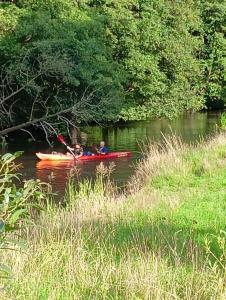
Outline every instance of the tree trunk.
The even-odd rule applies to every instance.
[[[71,129],[71,141],[72,145],[74,145],[79,142],[79,133],[78,128],[74,127]]]

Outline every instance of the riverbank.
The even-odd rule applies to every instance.
[[[136,174],[131,179],[126,195],[118,195],[108,180],[109,170],[101,166],[92,190],[89,182],[84,182],[77,191],[72,182],[69,183],[65,198],[67,206],[59,209],[49,206],[35,223],[21,233],[28,245],[24,252],[5,251],[3,262],[13,265],[14,277],[6,289],[5,299],[151,299],[223,299],[225,295],[225,267],[226,251],[225,247],[226,161],[226,135],[221,135],[193,147],[186,146],[176,138],[166,139],[163,146],[150,145],[145,159],[137,168]]]

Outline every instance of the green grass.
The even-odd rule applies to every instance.
[[[67,196],[68,206],[61,208],[52,208],[42,214],[35,224],[21,234],[27,239],[28,247],[25,253],[10,252],[2,258],[9,264],[13,265],[14,277],[7,287],[3,296],[7,299],[132,299],[225,299],[225,276],[226,248],[225,243],[226,219],[226,138],[221,135],[206,143],[193,147],[187,147],[174,140],[166,141],[166,148],[160,149],[150,145],[149,156],[138,167],[135,177],[131,179],[130,189],[127,194],[115,196],[109,181],[106,185],[100,173],[93,189],[86,182],[76,191],[71,180]],[[104,168],[100,168],[105,176],[109,178]]]

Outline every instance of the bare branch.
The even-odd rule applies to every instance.
[[[52,132],[56,134],[57,134],[57,132],[53,126],[54,125],[52,125],[46,121],[43,121],[43,125],[44,124],[51,128]]]
[[[44,132],[45,132],[46,141],[47,141],[50,147],[52,147],[52,143],[50,142],[48,138],[48,134],[46,129],[44,125],[42,125],[44,124],[40,122],[41,127],[42,127]]]
[[[48,84],[46,87],[45,76],[45,66],[42,61],[38,61],[39,65],[37,72],[35,65],[25,72],[22,66],[26,61],[27,56],[25,55],[21,64],[21,69],[18,69],[18,75],[11,67],[7,68],[5,67],[5,74],[0,74],[1,83],[0,98],[0,124],[3,128],[0,132],[0,136],[4,136],[13,131],[20,130],[30,133],[26,128],[30,126],[37,126],[43,129],[47,138],[49,134],[56,133],[55,126],[60,123],[66,124],[68,132],[71,126],[76,128],[74,120],[92,118],[92,113],[98,110],[98,106],[91,103],[91,100],[96,92],[96,90],[88,93],[90,86],[87,86],[82,95],[80,101],[76,101],[77,95],[75,91],[68,92],[66,102],[63,93],[63,83],[57,83],[56,87],[52,85],[50,92],[48,90]],[[22,116],[25,121],[20,124],[16,124],[16,113],[18,113],[18,120]],[[23,99],[19,94],[24,90],[30,97]],[[49,78],[54,74],[50,69],[48,75]],[[40,80],[42,81],[43,85],[40,85]],[[39,77],[38,82],[34,81]],[[18,77],[20,81],[18,84],[17,79]],[[44,85],[44,90],[41,89]]]
[[[24,85],[21,87],[12,92],[11,93],[11,94],[5,97],[1,97],[0,100],[0,104],[2,105],[11,98],[19,93],[26,88],[26,86],[36,79],[41,75],[39,74],[35,76]],[[3,90],[3,96],[4,94],[4,88]]]
[[[31,132],[25,129],[20,129],[20,130],[25,132],[29,134],[33,140],[33,141],[37,141],[36,140],[32,134],[31,133]]]
[[[33,118],[34,109],[36,102],[37,104],[37,100],[39,96],[39,94],[37,94],[32,104],[30,115],[29,120],[30,122]]]
[[[71,108],[68,108],[59,112],[49,115],[44,115],[44,116],[40,118],[34,119],[32,121],[28,121],[21,124],[16,125],[12,127],[4,129],[5,130],[0,131],[0,136],[6,135],[11,132],[24,128],[35,124],[38,123],[45,121],[46,119],[50,119],[66,113],[70,113],[72,111],[73,107],[69,107]]]

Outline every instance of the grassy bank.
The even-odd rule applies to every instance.
[[[161,147],[150,145],[146,158],[139,165],[125,195],[116,195],[110,184],[104,184],[108,171],[102,167],[99,168],[99,175],[93,188],[86,182],[80,186],[80,190],[76,191],[71,181],[66,194],[67,207],[62,208],[48,207],[36,222],[20,233],[27,241],[27,249],[22,252],[7,251],[2,255],[5,263],[13,265],[14,278],[10,281],[2,295],[6,299],[137,299],[225,299],[226,295],[225,285],[226,273],[225,267],[226,253],[225,245],[226,231],[226,136],[220,135],[209,141],[193,147],[186,146],[176,139],[165,140],[165,145]]]

